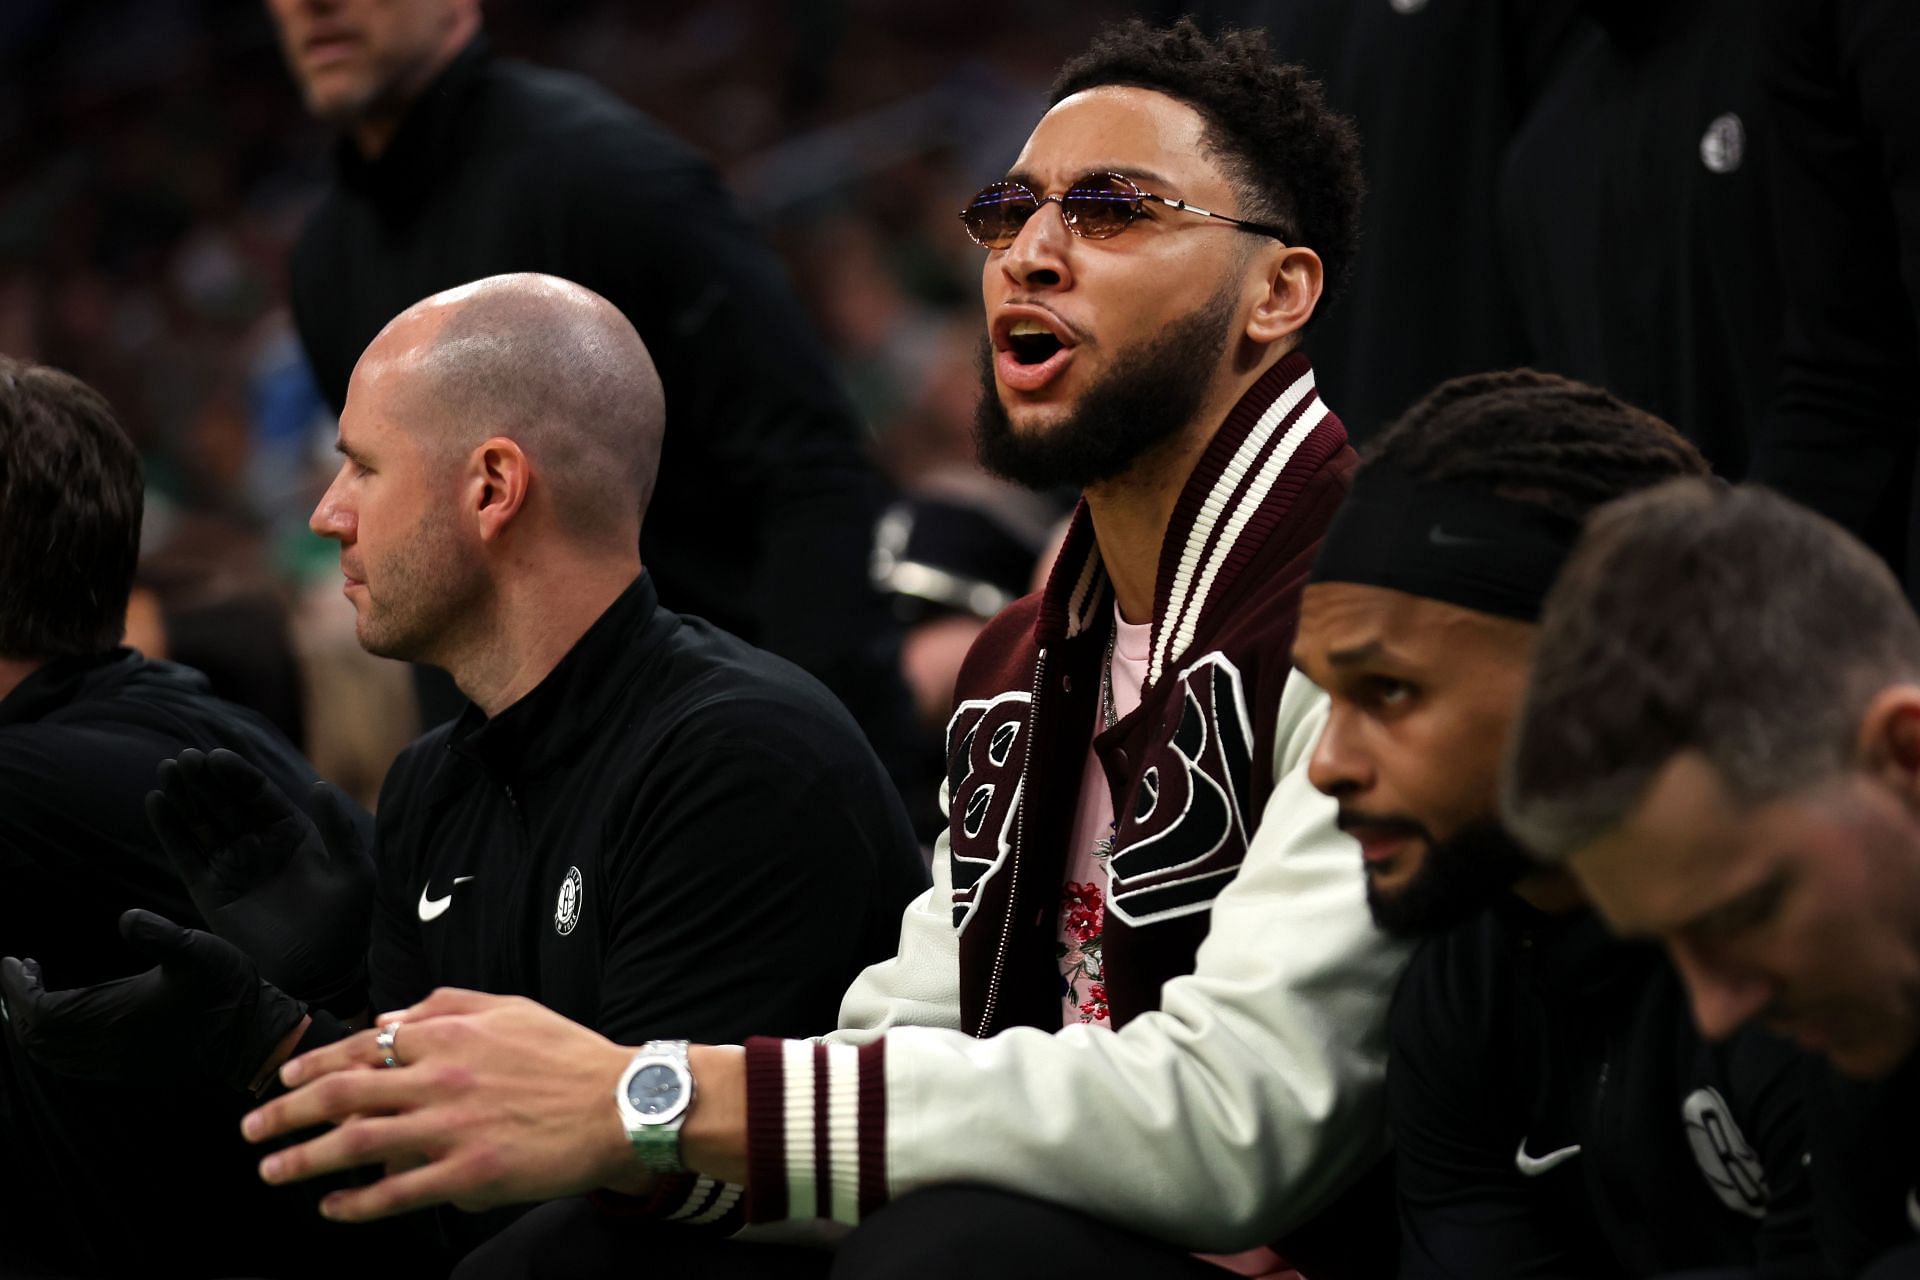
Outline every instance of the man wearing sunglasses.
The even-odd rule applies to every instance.
[[[1356,139],[1296,69],[1272,64],[1254,35],[1207,40],[1188,24],[1115,27],[1066,68],[1011,174],[974,197],[961,218],[982,247],[987,336],[978,436],[988,466],[1031,486],[1076,484],[1086,495],[1046,588],[989,623],[964,665],[949,734],[948,829],[936,848],[934,887],[905,912],[899,955],[868,970],[844,998],[840,1031],[820,1042],[755,1039],[743,1047],[620,1046],[525,1002],[447,992],[390,1019],[385,1049],[360,1036],[297,1062],[288,1083],[314,1081],[251,1118],[255,1138],[329,1120],[340,1127],[268,1161],[274,1182],[372,1160],[411,1170],[326,1201],[331,1215],[363,1219],[442,1199],[473,1206],[610,1187],[640,1194],[634,1214],[699,1222],[822,1218],[860,1224],[833,1264],[836,1276],[1220,1275],[1186,1251],[1276,1247],[1248,1265],[1327,1278],[1388,1274],[1393,1235],[1385,1215],[1361,1222],[1386,1143],[1381,1117],[1384,1007],[1402,956],[1371,927],[1357,851],[1305,774],[1326,700],[1289,662],[1300,588],[1355,463],[1340,424],[1317,395],[1300,336],[1350,255],[1359,194]],[[564,1203],[535,1212],[471,1263],[470,1276],[564,1265],[571,1274],[686,1259],[687,1233],[670,1223],[628,1233]],[[825,1273],[797,1256],[779,1274]]]

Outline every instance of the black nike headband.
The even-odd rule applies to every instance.
[[[1508,500],[1458,484],[1418,480],[1389,463],[1364,464],[1322,543],[1310,580],[1379,586],[1489,614],[1531,622],[1537,621],[1546,595],[1577,540],[1581,526],[1542,507]]]

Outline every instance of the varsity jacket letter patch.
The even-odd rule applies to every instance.
[[[1119,824],[1109,870],[1108,910],[1134,927],[1205,911],[1242,864],[1248,845],[1247,797],[1250,789],[1252,729],[1238,668],[1220,652],[1208,654],[1178,674],[1168,705],[1179,710],[1170,735],[1150,747]]]
[[[962,701],[948,727],[949,836],[953,885],[953,921],[956,931],[963,931],[973,916],[981,887],[1004,866],[1012,845],[1028,753],[1027,730],[1030,696],[1025,692],[1006,692],[991,700]]]

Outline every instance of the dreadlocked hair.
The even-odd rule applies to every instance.
[[[1711,470],[1701,453],[1670,424],[1600,389],[1555,375],[1523,369],[1462,377],[1445,382],[1408,410],[1363,452],[1363,464],[1393,464],[1417,480],[1478,486],[1510,501],[1535,504],[1576,522],[1611,500],[1676,477],[1707,477]]]
[[[1299,66],[1274,62],[1263,30],[1229,30],[1212,39],[1184,16],[1170,27],[1156,28],[1137,18],[1102,29],[1087,50],[1064,65],[1049,92],[1049,107],[1078,92],[1101,86],[1127,86],[1159,91],[1192,107],[1205,120],[1205,144],[1247,206],[1240,216],[1274,224],[1287,233],[1286,242],[1312,248],[1324,264],[1321,311],[1346,279],[1358,241],[1360,208],[1365,188],[1358,135],[1350,120],[1329,108],[1319,84]]]

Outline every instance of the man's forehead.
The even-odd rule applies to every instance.
[[[1462,645],[1509,635],[1523,637],[1532,630],[1525,624],[1497,618],[1442,601],[1383,586],[1331,581],[1310,583],[1303,593],[1299,632],[1302,644],[1317,650],[1337,666],[1347,655],[1377,649],[1406,658],[1437,655],[1463,656]]]
[[[1009,173],[1056,188],[1092,171],[1117,171],[1144,183],[1187,188],[1196,183],[1225,180],[1204,148],[1205,120],[1191,105],[1158,91],[1139,87],[1109,85],[1083,90],[1064,99],[1049,110],[1036,127]]]
[[[1738,805],[1713,763],[1699,751],[1686,749],[1668,760],[1655,774],[1622,823],[1572,857],[1573,868],[1617,928],[1628,934],[1653,935],[1681,928],[1744,890],[1766,858],[1762,838],[1773,823],[1768,817]]]

